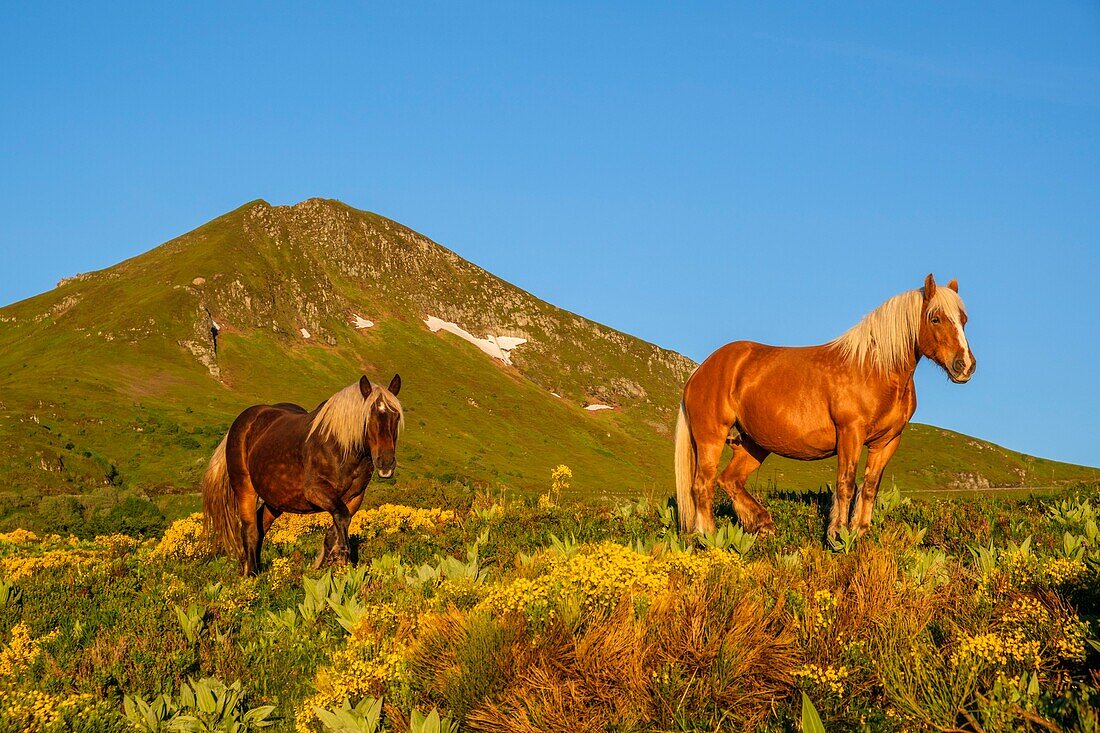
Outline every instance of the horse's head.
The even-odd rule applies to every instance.
[[[403,419],[400,405],[395,398],[401,388],[401,377],[395,374],[387,389],[372,385],[366,376],[362,376],[359,382],[360,390],[365,400],[373,400],[366,426],[366,446],[369,450],[374,466],[381,478],[388,478],[393,475],[396,465],[396,446]]]
[[[951,280],[946,287],[937,287],[932,274],[928,274],[923,289],[923,302],[918,340],[918,347],[920,354],[930,359],[942,367],[953,382],[962,384],[970,380],[976,367],[976,362],[965,335],[965,326],[968,319],[962,301],[958,295],[958,285],[956,280]]]

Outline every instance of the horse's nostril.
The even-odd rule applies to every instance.
[[[965,364],[964,360],[960,359],[956,359],[953,363],[952,368],[955,373],[963,373],[965,370]]]

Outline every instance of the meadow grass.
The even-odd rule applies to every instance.
[[[438,491],[361,511],[353,523],[358,566],[310,571],[326,517],[280,518],[267,540],[261,577],[242,580],[230,559],[211,555],[195,516],[179,519],[156,536],[79,537],[14,530],[0,536],[0,731],[247,730],[324,731],[341,721],[369,731],[374,710],[379,730],[406,731],[416,710],[418,731],[432,715],[471,731],[629,731],[798,730],[805,693],[828,730],[1096,730],[1100,687],[1095,639],[1100,605],[1100,537],[1095,524],[1100,490],[1094,484],[1043,497],[910,500],[893,491],[882,495],[871,534],[831,550],[822,541],[825,495],[786,493],[768,498],[779,531],[754,540],[730,529],[705,539],[679,536],[674,509],[655,497],[620,503],[557,502],[552,495],[525,501]]]

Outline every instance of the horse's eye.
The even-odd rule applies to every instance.
[[[932,316],[930,320],[932,324],[939,324],[940,320],[938,316]]]

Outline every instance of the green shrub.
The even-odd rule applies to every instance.
[[[166,525],[166,518],[157,505],[146,499],[131,495],[109,508],[95,513],[85,526],[83,535],[88,536],[117,534],[124,534],[137,537],[155,536],[162,532]]]
[[[39,503],[37,512],[42,529],[46,532],[62,534],[82,534],[85,523],[85,507],[79,500],[70,495],[44,496]]]

